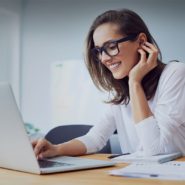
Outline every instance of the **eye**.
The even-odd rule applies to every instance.
[[[107,46],[107,50],[109,50],[109,51],[117,49],[117,47],[116,43],[109,43]]]
[[[106,53],[110,56],[114,56],[118,54],[119,50],[118,49],[117,42],[109,42],[108,44],[107,42],[106,49]]]

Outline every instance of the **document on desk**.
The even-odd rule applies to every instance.
[[[110,171],[110,175],[123,176],[123,177],[136,178],[158,179],[165,180],[185,180],[185,162],[170,161],[170,162],[165,163],[161,164],[157,163],[133,163],[123,168],[115,170]]]
[[[137,162],[149,162],[160,163],[164,163],[170,161],[171,161],[178,158],[182,156],[182,153],[178,152],[169,154],[165,154],[152,156],[148,156],[144,155],[145,154],[141,151],[136,152],[131,154],[126,155],[122,155],[118,157],[112,158],[111,160],[115,161],[128,163]]]

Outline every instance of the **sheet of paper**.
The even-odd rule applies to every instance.
[[[172,162],[162,163],[164,164],[150,163],[133,163],[129,165],[126,167],[119,169],[110,171],[110,175],[122,176],[126,177],[135,178],[143,178],[152,179],[171,180],[185,180],[185,162],[180,162],[170,161]]]

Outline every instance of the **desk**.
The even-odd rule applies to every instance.
[[[9,170],[3,169],[0,168],[0,185],[157,185],[155,184],[162,185],[185,185],[185,181],[162,181],[158,180],[138,179],[134,179],[108,175],[108,171],[113,169],[120,168],[126,166],[126,164],[121,163],[123,164],[117,164],[116,166],[96,169],[85,170],[69,172],[53,174],[45,175],[37,175],[26,173]],[[90,158],[99,159],[103,159],[103,160],[107,158],[108,154],[94,154],[96,155],[91,155],[85,156],[83,157]],[[185,158],[180,159],[185,161]]]

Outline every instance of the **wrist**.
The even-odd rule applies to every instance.
[[[141,86],[141,82],[133,79],[129,79],[128,83],[130,87],[133,86]]]
[[[62,144],[56,144],[58,145],[54,145],[55,149],[54,152],[55,150],[55,156],[58,156],[63,155],[62,152],[63,151],[62,148]]]

